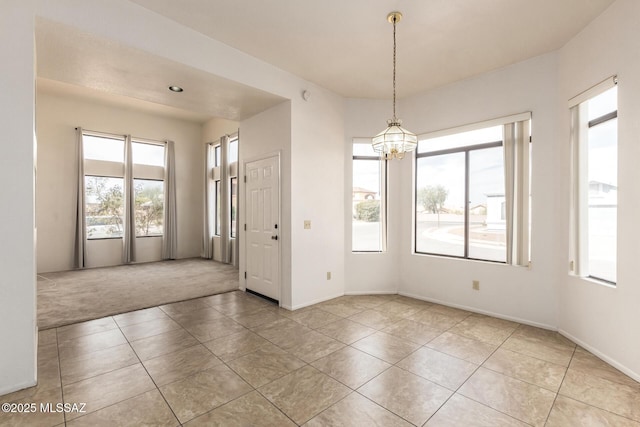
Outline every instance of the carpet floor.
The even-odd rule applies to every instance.
[[[234,266],[197,258],[61,272],[38,274],[38,326],[41,330],[174,302],[235,290],[239,289],[238,270]]]

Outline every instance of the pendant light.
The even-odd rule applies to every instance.
[[[401,127],[402,121],[396,117],[396,24],[402,19],[402,14],[396,11],[388,14],[387,19],[393,26],[393,117],[387,121],[388,127],[372,139],[372,146],[375,152],[379,153],[382,159],[388,160],[396,158],[401,160],[406,152],[410,152],[416,149],[417,143],[417,136],[413,133]]]

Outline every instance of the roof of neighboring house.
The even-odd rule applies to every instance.
[[[374,191],[370,190],[360,187],[353,187],[353,192],[356,193],[366,193],[377,194],[377,191]]]

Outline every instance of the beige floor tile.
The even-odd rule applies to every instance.
[[[168,316],[158,307],[153,307],[149,308],[126,313],[120,314],[112,317],[120,327],[130,326],[131,325],[157,319],[168,318]]]
[[[74,358],[67,358],[62,360],[60,365],[62,382],[64,384],[70,384],[75,382],[139,363],[140,361],[128,343],[94,352],[83,354]]]
[[[217,305],[216,304],[215,309],[228,316],[237,315],[243,313],[255,312],[267,308],[275,306],[273,303],[264,302],[260,300],[254,298],[250,299],[246,298],[244,299],[239,299],[235,301],[228,303]]]
[[[459,427],[463,426],[468,427],[527,427],[529,425],[479,403],[458,394],[454,394],[447,402],[426,424],[425,427]]]
[[[242,378],[254,387],[257,388],[268,383],[304,366],[304,362],[294,356],[271,344],[268,344],[258,349],[254,352],[228,362],[228,366],[241,376]]]
[[[349,394],[350,389],[310,366],[306,366],[262,387],[258,391],[282,411],[296,423],[302,424]]]
[[[220,365],[159,388],[181,423],[184,423],[217,407],[237,398],[251,391],[252,387],[226,366]]]
[[[250,353],[255,351],[261,347],[270,344],[269,341],[248,330],[245,330],[237,333],[203,343],[208,348],[217,356],[226,362]]]
[[[265,324],[274,321],[279,320],[282,316],[277,312],[279,311],[269,308],[253,311],[245,313],[241,313],[236,315],[230,316],[233,320],[247,328],[254,328]]]
[[[254,328],[253,331],[261,336],[277,345],[281,345],[286,347],[286,343],[287,343],[296,337],[302,335],[311,331],[312,330],[290,319],[283,317],[283,318],[270,322],[258,327]]]
[[[197,310],[177,313],[172,314],[170,317],[175,321],[182,326],[189,323],[195,323],[199,322],[203,323],[207,322],[214,321],[221,318],[226,318],[226,316],[218,311],[212,307],[208,307]]]
[[[570,369],[609,380],[640,389],[640,384],[615,368],[587,351],[578,347],[572,358],[569,368]]]
[[[424,346],[397,363],[398,367],[402,368],[442,386],[454,391],[460,387],[473,373],[479,367],[477,365],[425,347]]]
[[[532,341],[544,344],[548,346],[553,346],[568,347],[572,349],[576,348],[576,344],[560,334],[558,332],[521,324],[514,332],[513,337],[525,337]]]
[[[444,332],[438,337],[426,344],[426,346],[461,359],[477,364],[481,364],[498,348],[498,344],[493,344],[487,343],[459,335],[449,332]]]
[[[151,390],[155,389],[155,385],[141,364],[137,364],[71,384],[63,386],[64,398],[65,403],[86,403],[86,412],[90,413],[123,401]],[[83,414],[71,413],[66,415],[67,421]]]
[[[187,313],[203,309],[210,308],[210,305],[205,302],[205,300],[198,298],[174,303],[160,306],[159,308],[172,318],[173,315]]]
[[[122,332],[129,342],[161,334],[173,330],[179,329],[182,327],[173,320],[169,318],[162,318],[127,326],[121,328]]]
[[[0,427],[48,427],[60,425],[64,425],[64,414],[60,412],[44,411],[41,410],[41,404],[51,403],[55,409],[55,404],[62,403],[62,389],[56,389],[40,390],[34,395],[15,400],[10,400],[5,396],[0,397],[0,403],[10,402],[27,406],[30,412],[0,412]],[[31,406],[35,403],[35,409]],[[16,407],[11,409],[19,409]]]
[[[316,329],[331,323],[342,319],[342,317],[336,315],[319,309],[313,309],[308,311],[300,312],[296,311],[287,317],[307,327],[312,329]]]
[[[547,340],[543,340],[521,335],[515,335],[515,333],[503,343],[502,348],[513,351],[550,362],[566,367],[568,367],[575,348],[564,345],[560,345]]]
[[[342,427],[352,426],[373,427],[410,427],[411,424],[359,394],[354,392],[307,422],[303,427],[323,427],[327,426]]]
[[[100,332],[102,332],[118,328],[118,326],[115,322],[112,317],[107,317],[99,319],[74,324],[57,328],[57,336],[59,341],[65,341],[82,336],[89,335]]]
[[[384,332],[395,336],[399,338],[411,341],[418,344],[423,345],[427,343],[440,335],[441,332],[431,328],[422,323],[408,319],[404,319],[382,330]]]
[[[201,342],[205,342],[214,339],[229,335],[246,330],[243,326],[226,317],[220,318],[208,321],[187,321],[181,324],[183,327],[197,339]]]
[[[428,327],[435,330],[443,332],[451,328],[461,320],[436,311],[435,311],[430,308],[422,310],[406,318],[425,324]]]
[[[56,328],[51,328],[53,329],[41,330],[38,333],[38,346],[44,346],[52,344],[57,344],[58,341]]]
[[[375,307],[373,308],[376,310],[388,314],[400,317],[402,318],[407,317],[420,311],[423,309],[414,305],[410,305],[394,300],[392,301],[389,301]]]
[[[560,387],[566,371],[565,367],[548,362],[508,350],[500,348],[483,364],[483,367],[552,391],[557,392]]]
[[[452,392],[425,379],[396,367],[392,367],[360,388],[358,392],[385,408],[414,424],[420,426],[426,422],[450,396]]]
[[[183,379],[183,378],[214,367],[223,363],[207,349],[203,345],[199,344],[176,352],[154,358],[143,362],[145,367],[157,385],[159,386]]]
[[[351,316],[366,310],[367,306],[355,303],[344,302],[335,300],[329,300],[329,301],[318,304],[317,307],[322,310],[333,314],[343,318]]]
[[[124,426],[143,426],[166,427],[174,427],[179,424],[177,420],[166,403],[158,390],[154,389],[145,393],[73,420],[67,423],[67,427],[101,427]]]
[[[240,300],[246,298],[245,292],[241,291],[235,291],[231,292],[227,292],[209,296],[208,297],[204,297],[201,299],[211,306],[223,305]]]
[[[556,395],[550,391],[524,382],[480,367],[458,391],[458,393],[529,424],[536,426],[544,425]]]
[[[61,393],[61,385],[59,363],[57,355],[57,347],[54,343],[38,347],[38,361],[37,359],[38,372],[37,385],[0,396],[0,403],[7,402],[27,401],[30,402],[47,402],[46,398],[52,393]]]
[[[635,387],[625,385],[602,378],[569,369],[565,377],[559,392],[560,394],[588,404],[614,413],[633,420],[640,422],[640,389]]]
[[[558,396],[551,411],[545,427],[583,427],[587,426],[604,427],[640,427],[640,423],[631,420],[612,413],[577,401],[563,396]]]
[[[383,329],[403,319],[401,317],[390,314],[384,313],[373,309],[369,309],[349,317],[350,320],[357,322],[364,325],[378,330]]]
[[[359,324],[361,323],[354,322],[348,319],[342,319],[335,322],[333,322],[317,329],[317,331],[346,344],[350,344],[356,341],[377,332],[375,329]]]
[[[352,346],[371,355],[393,364],[404,358],[417,349],[421,346],[415,343],[400,339],[394,336],[382,332],[378,332],[352,344]]]
[[[426,310],[436,313],[442,314],[447,316],[459,322],[465,319],[469,316],[473,314],[473,313],[460,309],[439,304],[433,304]]]
[[[493,326],[482,318],[474,316],[470,316],[453,327],[448,331],[469,338],[474,339],[492,344],[501,345],[512,333],[514,328],[508,329]]]
[[[424,309],[434,305],[433,303],[426,301],[402,295],[396,295],[394,299],[394,301],[405,304],[410,305]]]
[[[366,295],[347,295],[340,298],[340,300],[350,304],[354,304],[366,307],[367,309],[376,307],[386,302],[393,301],[397,300],[398,295],[394,294],[370,294]]]
[[[196,427],[200,426],[205,427],[213,426],[220,427],[271,427],[275,426],[282,427],[295,427],[296,425],[279,410],[257,392],[253,391],[192,420],[184,425],[187,427]]]
[[[58,347],[61,360],[69,358],[77,357],[84,354],[128,343],[125,337],[119,329],[106,331],[84,336],[82,336],[61,342]]]
[[[346,347],[312,363],[313,366],[328,375],[353,389],[356,389],[382,372],[390,367],[390,364],[368,354],[351,347]]]
[[[182,328],[134,341],[129,344],[135,351],[140,360],[145,361],[160,356],[191,347],[199,343],[194,337]]]
[[[330,354],[344,347],[344,344],[327,336],[315,331],[311,331],[293,340],[287,345],[281,347],[286,351],[304,361],[310,363],[320,358]]]
[[[493,327],[498,329],[502,329],[510,331],[515,331],[520,325],[519,323],[507,320],[489,316],[475,313],[473,313],[468,317],[464,320],[471,320],[477,323],[482,324]]]

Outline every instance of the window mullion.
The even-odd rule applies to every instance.
[[[464,216],[464,259],[469,257],[469,205],[470,204],[469,199],[469,150],[465,150],[465,183]]]

